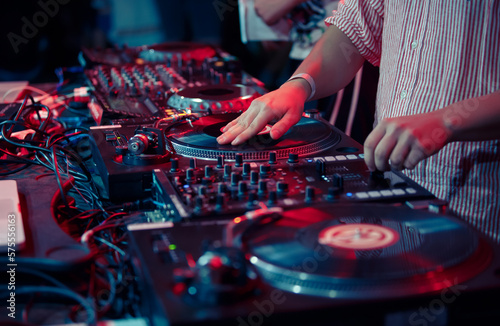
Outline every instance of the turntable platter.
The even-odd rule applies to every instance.
[[[265,280],[274,286],[288,291],[327,297],[358,298],[393,296],[405,296],[435,291],[468,279],[482,271],[491,259],[488,249],[483,248],[477,235],[463,223],[453,218],[404,208],[370,205],[366,206],[332,206],[310,207],[284,212],[283,218],[272,224],[263,225],[245,234],[243,245],[252,257],[250,261],[258,268]]]
[[[227,160],[235,160],[235,153],[241,153],[244,160],[268,160],[270,152],[276,152],[278,159],[286,158],[292,152],[302,156],[309,155],[323,151],[337,144],[340,140],[340,135],[333,130],[326,122],[304,117],[284,135],[279,140],[273,140],[265,130],[242,145],[237,146],[217,144],[216,139],[221,133],[223,127],[238,116],[239,114],[229,113],[202,117],[191,124],[186,122],[178,124],[166,129],[166,137],[170,146],[174,149],[176,153],[184,156],[215,160],[220,155],[224,155]]]

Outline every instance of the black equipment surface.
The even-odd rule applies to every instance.
[[[495,297],[500,281],[496,272],[500,266],[498,249],[464,223],[455,218],[407,208],[372,204],[350,205],[328,204],[285,211],[273,210],[256,211],[230,221],[187,222],[175,225],[155,224],[129,226],[133,250],[143,285],[144,310],[154,325],[161,325],[167,320],[170,325],[243,325],[255,323],[262,325],[324,325],[331,321],[342,325],[348,321],[355,325],[369,323],[375,325],[383,324],[384,315],[400,311],[416,311],[411,320],[425,319],[419,314],[419,307],[426,307],[445,297],[454,299],[446,301],[452,324],[470,321],[476,312],[472,303],[479,299],[486,304]]]
[[[98,124],[106,124],[112,119],[135,118],[162,118],[187,110],[201,115],[220,112],[240,112],[248,107],[252,99],[266,92],[262,83],[243,71],[237,58],[219,49],[208,45],[187,43],[166,43],[153,46],[103,50],[85,49],[80,57],[89,84],[93,89],[92,93],[94,98],[90,106],[93,117]],[[231,92],[232,96],[226,96],[225,101],[212,99],[203,103],[191,100],[183,94],[196,87],[212,87],[211,92]],[[245,96],[239,96],[234,87],[244,89]],[[246,93],[252,93],[252,98],[246,98]],[[167,100],[173,95],[174,99],[167,104]],[[205,103],[209,106],[199,106]],[[176,107],[179,103],[183,107]]]
[[[166,207],[164,218],[174,220],[191,217],[227,214],[238,214],[257,208],[261,205],[287,207],[324,202],[404,202],[408,200],[433,199],[433,195],[399,172],[394,171],[371,173],[365,165],[362,146],[322,120],[304,117],[280,139],[272,140],[268,133],[257,135],[244,144],[237,146],[217,144],[216,138],[221,134],[220,129],[237,116],[232,114],[205,116],[191,123],[182,122],[166,128],[167,145],[177,155],[172,158],[174,166],[155,169],[153,175],[153,194],[156,201],[164,203]]]

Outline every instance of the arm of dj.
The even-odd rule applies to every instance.
[[[221,144],[239,145],[262,130],[269,121],[280,120],[271,128],[271,135],[272,139],[278,139],[292,126],[300,120],[304,105],[312,93],[311,85],[306,79],[297,78],[288,81],[277,90],[264,95],[254,100],[248,109],[239,117],[231,122],[223,129],[224,133],[216,140]],[[348,37],[333,24],[326,31],[308,56],[298,68],[294,75],[301,73],[306,73],[310,75],[316,84],[315,94],[311,99],[321,98],[335,93],[346,86],[352,80],[364,61],[359,52]]]

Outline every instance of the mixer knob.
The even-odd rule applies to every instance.
[[[257,194],[256,196],[255,192],[250,192],[248,198],[247,204],[247,208],[250,209],[254,207],[255,206],[255,202],[257,199]]]
[[[243,155],[244,154],[239,153],[235,154],[235,166],[237,167],[241,167],[243,164]]]
[[[267,191],[267,182],[264,180],[260,180],[258,184],[258,193],[259,197],[264,197],[266,195]]]
[[[171,161],[171,167],[170,172],[173,173],[179,172],[179,159],[177,158],[172,158]]]
[[[269,164],[277,164],[277,153],[273,151],[269,153]]]
[[[192,168],[188,168],[186,171],[186,182],[188,182],[188,183],[193,181],[194,179],[194,170]]]
[[[189,167],[193,169],[196,169],[197,167],[197,162],[196,158],[190,158],[189,163]]]
[[[288,163],[295,164],[293,163],[297,163],[299,162],[299,158],[298,154],[294,153],[289,153]]]
[[[232,168],[231,165],[227,164],[224,164],[224,179],[229,179],[231,176],[231,172]]]
[[[242,176],[244,177],[248,177],[250,174],[251,168],[250,163],[243,163],[243,171]]]
[[[310,203],[310,202],[314,201],[315,197],[315,188],[311,186],[307,186],[306,189],[305,197],[305,201],[306,203]]]
[[[250,181],[252,185],[256,185],[259,181],[259,176],[258,172],[254,171],[251,171],[250,176]]]
[[[207,193],[207,187],[205,186],[200,186],[198,189],[198,194],[200,197],[204,197]]]
[[[205,167],[205,178],[211,178],[213,173],[213,167],[209,165],[208,165],[206,166]]]
[[[240,175],[236,172],[232,172],[231,175],[231,185],[233,186],[237,186],[239,181],[240,181]]]
[[[217,166],[215,166],[219,169],[223,168],[224,166],[224,155],[218,155],[217,158]]]
[[[225,200],[225,196],[222,194],[218,194],[216,197],[215,210],[216,212],[220,212],[224,210]]]
[[[326,171],[326,165],[324,161],[322,160],[316,160],[316,171],[317,171],[319,175],[325,175]]]
[[[276,185],[278,194],[283,195],[287,193],[288,191],[288,183],[280,181],[278,181]]]
[[[244,197],[246,194],[248,189],[247,184],[245,181],[239,181],[238,186],[238,196],[240,197]]]
[[[203,208],[204,204],[203,199],[202,197],[196,197],[195,202],[195,208],[194,210],[195,214],[199,215],[203,213]]]
[[[260,176],[263,178],[268,178],[271,174],[271,166],[268,164],[264,164],[260,165]]]
[[[221,194],[225,194],[227,191],[227,187],[225,183],[222,182],[218,184],[217,189],[217,193],[223,195]]]

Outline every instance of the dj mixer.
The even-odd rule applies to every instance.
[[[73,132],[36,143],[58,145],[33,155],[45,166],[69,177],[52,184],[56,192],[50,203],[51,221],[75,240],[69,245],[46,250],[47,254],[77,248],[85,258],[77,259],[78,265],[66,264],[73,283],[78,275],[86,280],[70,298],[80,302],[71,312],[72,318],[82,311],[91,325],[93,310],[97,319],[142,317],[151,325],[363,325],[367,324],[390,325],[389,316],[413,312],[404,320],[413,325],[432,323],[422,311],[435,313],[443,305],[448,323],[455,325],[481,319],[482,311],[499,313],[494,306],[500,287],[500,247],[474,228],[447,212],[445,203],[400,171],[370,172],[365,163],[362,145],[323,119],[316,110],[307,110],[298,122],[279,139],[270,138],[271,122],[257,135],[240,145],[221,145],[216,140],[224,126],[248,109],[252,101],[267,93],[263,83],[245,72],[237,58],[214,46],[190,43],[169,43],[149,46],[83,50],[80,59],[90,94],[88,105],[95,122],[88,133]],[[90,142],[91,157],[78,159],[66,149],[81,141]],[[77,207],[82,198],[92,209],[81,211]],[[51,261],[46,264],[32,264],[33,268],[60,266]],[[67,296],[69,288],[50,292]],[[93,300],[79,299],[85,291]],[[59,285],[46,276],[43,281]],[[32,116],[42,119],[37,110]],[[36,298],[26,305],[28,311]],[[43,107],[32,104],[39,112]],[[30,145],[29,150],[40,149]]]

